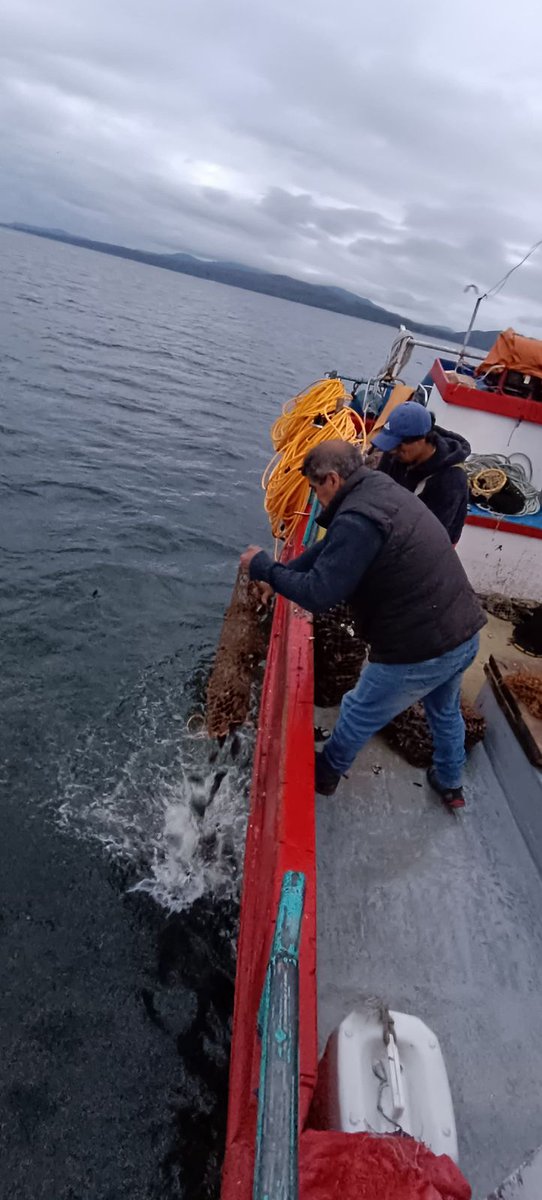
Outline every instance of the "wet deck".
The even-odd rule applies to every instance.
[[[461,1166],[473,1186],[475,1200],[493,1190],[542,1140],[540,1093],[542,1074],[542,880],[483,747],[477,747],[470,760],[466,782],[467,808],[459,817],[447,813],[426,787],[423,772],[407,765],[378,737],[368,745],[333,799],[317,798],[319,1027],[322,1046],[331,1030],[362,998],[381,997],[390,1007],[419,1015],[440,1038],[449,1074],[457,1120]],[[335,713],[319,711],[315,723],[331,727]]]

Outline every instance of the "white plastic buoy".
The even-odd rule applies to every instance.
[[[436,1154],[446,1154],[458,1162],[457,1134],[451,1094],[446,1068],[437,1037],[418,1017],[392,1011],[384,1025],[380,1014],[375,1008],[351,1012],[329,1041],[329,1107],[331,1127],[346,1132],[370,1131],[380,1133],[403,1131],[426,1145]]]

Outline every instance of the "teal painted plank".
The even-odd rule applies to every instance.
[[[256,1145],[256,1159],[253,1194],[254,1200],[298,1200],[298,1104],[299,1082],[299,951],[305,887],[305,879],[301,873],[287,872],[283,879],[274,936],[259,1013],[259,1027],[262,1039]]]

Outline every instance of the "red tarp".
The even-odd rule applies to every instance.
[[[309,1131],[303,1133],[300,1140],[300,1200],[471,1200],[471,1188],[453,1161],[447,1156],[436,1156],[422,1144],[403,1136]]]

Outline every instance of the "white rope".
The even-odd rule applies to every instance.
[[[510,483],[514,485],[524,498],[525,502],[520,512],[513,514],[514,516],[533,515],[539,512],[541,507],[541,500],[540,493],[531,482],[532,474],[532,464],[527,455],[523,454],[509,457],[498,454],[488,454],[484,455],[470,455],[463,466],[470,480],[482,471],[492,469],[502,470],[506,475]],[[498,503],[498,491],[492,498],[492,505],[491,510],[495,515],[510,516],[510,513],[502,513],[495,507]],[[514,461],[515,457],[525,459],[528,466],[528,474],[521,462]]]
[[[392,381],[398,381],[399,374],[408,363],[412,354],[415,343],[413,336],[401,326],[400,332],[393,342],[387,361],[378,373],[376,379],[388,379]]]

